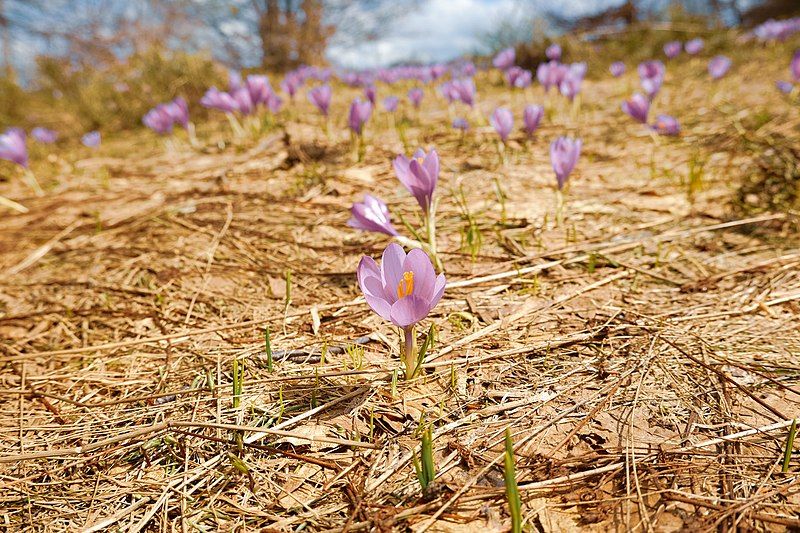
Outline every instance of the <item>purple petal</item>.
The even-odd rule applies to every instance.
[[[435,272],[430,259],[425,252],[420,249],[413,249],[408,254],[404,262],[403,267],[404,272],[411,271],[414,276],[414,286],[413,295],[429,300],[433,290],[436,276]]]
[[[400,327],[406,327],[410,325],[415,324],[427,316],[430,309],[428,301],[422,298],[414,296],[408,296],[395,302],[391,307],[391,321],[396,325]]]
[[[382,279],[387,298],[392,302],[397,301],[397,296],[396,289],[404,275],[403,265],[406,255],[401,245],[392,242],[384,251],[382,258]]]

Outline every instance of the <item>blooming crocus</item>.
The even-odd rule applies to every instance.
[[[647,123],[648,112],[649,114],[650,101],[643,95],[639,93],[635,93],[629,100],[623,102],[621,107],[623,111],[637,121],[643,124]]]
[[[691,55],[695,55],[702,51],[704,47],[704,43],[703,39],[699,38],[695,38],[685,43],[684,48],[687,53]]]
[[[367,100],[375,107],[377,96],[377,88],[373,85],[371,85],[364,88],[364,95]]]
[[[409,100],[415,108],[419,109],[424,96],[424,91],[420,88],[413,88],[409,90],[407,95]]]
[[[790,63],[790,71],[793,78],[796,82],[800,82],[800,50],[796,50],[794,54],[792,59]]]
[[[174,123],[179,123],[183,128],[188,128],[189,124],[189,110],[188,105],[185,99],[179,96],[169,103],[165,104],[166,111],[172,119]]]
[[[672,59],[676,57],[680,54],[682,49],[682,45],[680,41],[672,41],[665,44],[663,48],[664,53],[668,59]]]
[[[420,148],[409,158],[402,154],[397,156],[393,163],[394,170],[399,180],[415,198],[426,216],[430,213],[433,202],[433,197],[438,180],[440,167],[438,154],[434,148],[427,153]]]
[[[364,202],[354,203],[351,209],[351,218],[348,220],[347,225],[356,229],[381,233],[391,236],[397,236],[398,232],[395,230],[390,221],[388,208],[382,200],[369,194],[364,194]]]
[[[793,84],[787,81],[777,81],[776,86],[778,90],[785,94],[789,94],[793,91],[794,87]]]
[[[546,57],[550,60],[561,60],[562,50],[559,44],[554,43],[547,47],[545,53]]]
[[[58,137],[58,133],[55,131],[47,128],[41,127],[36,127],[32,129],[31,134],[32,137],[39,142],[46,144],[50,144],[55,143]]]
[[[537,68],[537,79],[542,84],[546,91],[549,91],[550,87],[554,86],[558,88],[569,71],[569,67],[561,64],[556,61],[550,61],[550,62],[540,64]]]
[[[516,58],[515,55],[515,50],[512,46],[501,51],[494,57],[493,62],[493,66],[501,70],[506,70],[512,66],[513,66]]]
[[[350,109],[348,119],[349,128],[357,135],[362,135],[364,126],[371,116],[372,110],[372,104],[368,101],[362,101],[359,97],[353,100]]]
[[[532,75],[530,71],[520,68],[522,67],[513,66],[506,71],[506,79],[511,87],[521,88],[525,88],[531,85],[532,79]]]
[[[392,113],[396,111],[398,107],[399,101],[398,97],[394,96],[390,96],[383,99],[383,104],[386,111]]]
[[[242,87],[242,78],[240,72],[231,70],[228,74],[228,91],[232,93]]]
[[[465,104],[471,107],[474,105],[475,101],[476,88],[474,82],[471,78],[465,79],[455,80],[452,82],[455,92],[460,100]]]
[[[493,127],[500,137],[503,143],[505,144],[513,127],[513,114],[507,107],[499,107],[495,109],[490,118],[490,122]]]
[[[25,133],[21,130],[17,128],[10,128],[0,135],[0,159],[10,161],[26,168],[28,167],[28,156]]]
[[[431,261],[425,252],[420,249],[413,249],[407,255],[399,244],[392,243],[384,250],[380,267],[371,257],[364,256],[357,267],[357,280],[367,303],[374,312],[403,330],[404,336],[402,347],[402,354],[407,379],[412,378],[417,370],[417,361],[415,325],[425,318],[442,298],[446,284],[446,279],[443,273],[437,276]]]
[[[173,127],[173,120],[171,116],[164,105],[158,105],[146,113],[142,119],[143,124],[158,134],[163,135],[171,134]]]
[[[249,94],[250,100],[254,106],[261,105],[266,106],[273,92],[273,90],[268,78],[266,75],[248,75],[245,82],[245,87]]]
[[[677,119],[669,115],[662,114],[657,116],[656,121],[652,126],[653,130],[662,135],[674,136],[680,134],[680,126]]]
[[[293,99],[294,96],[303,84],[303,80],[298,76],[290,73],[285,76],[280,85],[282,90],[289,95],[290,99]]]
[[[324,85],[318,86],[308,92],[308,98],[319,110],[324,116],[327,116],[329,112],[329,108],[332,97],[332,90],[330,85]]]
[[[571,102],[580,93],[582,81],[583,78],[576,72],[570,70],[559,85],[559,90],[563,96],[567,97]]]
[[[722,78],[729,70],[732,64],[730,59],[722,55],[718,55],[710,60],[708,66],[708,70],[711,77],[716,80]]]
[[[458,117],[453,120],[452,124],[452,128],[457,129],[462,131],[462,133],[469,129],[469,123],[464,117]]]
[[[552,142],[550,148],[551,163],[556,176],[559,191],[564,187],[579,158],[582,142],[580,139],[573,139],[568,137],[562,136]]]
[[[637,68],[639,74],[642,87],[648,97],[652,100],[659,91],[662,85],[666,71],[663,62],[656,60],[649,60],[639,64]]]
[[[87,133],[82,136],[81,141],[84,146],[91,148],[95,148],[99,146],[101,142],[101,136],[100,132],[95,130]]]
[[[609,70],[613,77],[619,77],[625,73],[626,68],[624,63],[620,61],[616,61],[610,65]]]
[[[544,108],[540,105],[527,105],[523,111],[523,128],[528,136],[532,136],[538,128],[541,120],[544,114]]]
[[[206,92],[200,101],[201,105],[210,109],[214,109],[228,113],[238,110],[238,105],[236,100],[230,94],[220,91],[215,87],[211,87]]]

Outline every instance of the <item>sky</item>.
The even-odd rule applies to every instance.
[[[621,4],[624,0],[421,0],[418,8],[406,14],[383,35],[379,39],[354,46],[330,46],[327,57],[333,62],[349,67],[371,67],[407,61],[430,62],[448,60],[462,54],[474,52],[485,52],[485,35],[498,27],[502,22],[512,20],[526,20],[548,9],[577,16],[596,12],[608,7]]]

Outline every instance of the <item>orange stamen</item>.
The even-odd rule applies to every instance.
[[[403,273],[403,279],[398,283],[397,290],[398,299],[402,299],[404,297],[409,296],[413,293],[414,283],[414,275],[412,271],[408,271]]]

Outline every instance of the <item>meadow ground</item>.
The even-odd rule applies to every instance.
[[[394,216],[416,224],[416,204],[394,177],[390,160],[405,149],[386,112],[374,115],[367,129],[366,158],[356,164],[343,123],[354,90],[336,86],[330,139],[302,93],[273,127],[257,136],[234,141],[225,122],[199,124],[200,151],[177,139],[168,150],[147,131],[109,136],[97,152],[80,146],[56,151],[36,169],[47,195],[34,198],[16,178],[0,184],[0,192],[30,207],[28,215],[3,214],[0,236],[0,528],[31,531],[322,530],[501,531],[510,524],[503,488],[503,433],[512,428],[524,518],[534,531],[787,530],[800,527],[800,487],[797,457],[782,465],[791,418],[800,413],[800,255],[796,195],[800,108],[774,89],[774,80],[787,77],[788,46],[740,50],[730,75],[713,83],[701,58],[668,63],[667,80],[653,110],[678,116],[684,130],[679,138],[653,137],[619,110],[620,102],[638,88],[635,68],[618,80],[590,70],[578,115],[539,87],[511,92],[492,73],[479,76],[477,111],[459,109],[474,125],[464,137],[452,129],[446,104],[429,90],[419,113],[405,105],[407,148],[436,147],[441,157],[439,242],[449,284],[443,299],[423,325],[435,324],[439,335],[421,377],[394,385],[398,332],[368,309],[359,292],[354,271],[361,255],[379,256],[387,239],[347,228],[350,205],[368,191],[386,200]],[[562,133],[582,137],[585,149],[570,182],[565,223],[556,228],[548,142]],[[519,127],[522,106],[548,102],[548,114],[534,141],[515,133],[503,165],[485,117],[499,104],[512,107]],[[433,426],[437,481],[422,495],[410,460],[422,418]],[[232,385],[233,360],[244,366],[241,395],[235,407]],[[266,368],[264,327],[269,326],[275,369]]]

